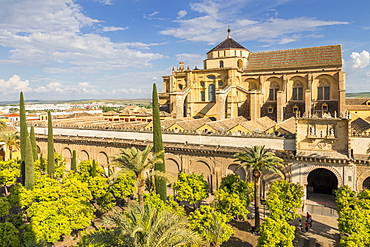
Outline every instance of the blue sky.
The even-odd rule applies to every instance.
[[[0,100],[18,100],[20,91],[24,91],[26,99],[91,99],[150,98],[152,83],[157,83],[160,91],[162,87],[162,76],[171,74],[171,66],[177,66],[181,60],[192,68],[196,66],[201,68],[207,52],[227,37],[227,27],[231,28],[231,36],[246,48],[252,52],[341,44],[343,51],[343,68],[347,76],[347,92],[370,92],[370,14],[370,1],[366,0],[345,1],[311,0],[243,0],[226,1],[222,0],[28,0],[0,0]]]

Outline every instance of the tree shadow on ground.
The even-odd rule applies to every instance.
[[[252,227],[249,221],[232,221],[228,223],[232,226],[232,227],[235,232],[233,236],[226,242],[225,242],[220,246],[225,247],[251,247],[256,246],[258,237],[250,232]]]
[[[340,239],[339,235],[338,228],[336,228],[320,222],[314,221],[311,228],[310,226],[308,232],[302,231],[300,230],[302,229],[297,229],[296,234],[296,241],[298,241],[300,245],[297,246],[323,246],[324,244],[328,244],[328,246],[339,246],[339,239]],[[292,224],[296,226],[298,225],[297,220]],[[321,237],[320,240],[319,238],[314,236],[321,236]],[[304,224],[304,222],[302,219],[302,224]]]

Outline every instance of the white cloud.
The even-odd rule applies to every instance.
[[[213,44],[225,38],[226,34],[226,27],[230,26],[232,30],[232,37],[240,41],[260,41],[272,44],[273,43],[284,44],[299,40],[304,32],[317,32],[319,27],[334,25],[341,25],[348,24],[348,22],[334,21],[323,21],[308,17],[302,17],[289,19],[273,18],[254,20],[246,18],[238,12],[250,2],[248,1],[239,1],[238,5],[232,2],[224,4],[218,0],[205,0],[200,2],[191,4],[191,9],[195,12],[199,12],[198,16],[193,18],[172,20],[173,22],[178,23],[178,27],[163,29],[160,33],[166,35],[170,35],[180,39],[192,41],[204,41]]]
[[[104,32],[117,31],[127,30],[129,28],[127,27],[118,27],[110,26],[108,27],[103,27],[103,30]]]
[[[22,81],[19,75],[14,75],[8,80],[0,79],[0,92],[2,95],[6,95],[14,93],[25,92],[29,92],[33,90],[29,87],[29,81],[27,80]]]
[[[156,11],[150,14],[149,15],[149,16],[153,16],[159,14],[159,13],[160,12]]]
[[[112,5],[112,3],[113,5],[112,0],[94,0],[96,1],[103,4],[108,5]]]
[[[23,80],[17,75],[13,75],[9,80],[0,79],[0,95],[3,95],[2,100],[6,99],[6,95],[10,98],[14,98],[18,96],[20,92],[27,93],[27,98],[30,99],[40,98],[47,99],[54,99],[58,96],[62,99],[66,99],[70,98],[74,99],[81,98],[99,98],[105,98],[109,95],[114,95],[119,97],[123,94],[128,95],[147,97],[147,93],[151,84],[147,84],[148,88],[144,90],[139,86],[143,79],[152,82],[157,82],[161,80],[155,77],[150,78],[149,73],[145,73],[142,75],[139,73],[134,74],[128,73],[121,76],[121,80],[129,74],[136,83],[127,83],[131,87],[126,87],[123,89],[111,89],[104,87],[108,85],[103,85],[103,88],[93,85],[89,82],[71,83],[53,81],[44,86],[38,86],[35,81],[32,86],[29,80]]]
[[[88,17],[82,12],[81,6],[75,3],[74,0],[33,0],[31,1],[7,1],[1,3],[0,14],[0,45],[9,49],[9,55],[8,59],[2,59],[1,62],[34,65],[42,64],[44,68],[48,68],[43,71],[55,73],[59,71],[64,72],[78,71],[82,73],[87,72],[96,72],[133,67],[151,66],[151,61],[164,58],[161,54],[139,51],[136,46],[113,42],[108,38],[95,33],[85,33],[84,30],[94,30],[94,25],[100,25],[102,21]],[[103,31],[114,31],[123,30],[128,27],[103,27]],[[111,1],[100,1],[106,4],[111,3]],[[146,44],[146,48],[150,48],[150,44]],[[102,30],[98,28],[95,30]]]
[[[177,15],[177,19],[181,19],[182,18],[186,15],[187,15],[187,11],[184,10],[180,10]]]
[[[364,68],[368,66],[370,61],[370,54],[368,51],[364,50],[360,53],[356,52],[352,52],[351,56],[350,56],[352,60],[353,65],[351,66],[354,68]]]

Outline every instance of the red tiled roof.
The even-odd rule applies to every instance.
[[[297,69],[317,67],[319,68],[332,67],[342,67],[342,52],[341,45],[332,45],[330,46],[326,46],[294,49],[251,53],[249,57],[249,61],[247,66],[246,71],[258,71],[278,69]]]
[[[366,105],[366,102],[370,100],[370,98],[346,98],[345,101],[346,105]]]
[[[17,113],[12,113],[5,115],[5,117],[17,117],[21,116]]]

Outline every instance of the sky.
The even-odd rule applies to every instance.
[[[153,83],[157,84],[159,91],[163,88],[162,76],[170,75],[172,66],[178,66],[180,61],[191,68],[197,67],[202,68],[206,53],[227,37],[227,28],[231,28],[231,37],[252,52],[289,49],[341,44],[343,52],[343,69],[346,73],[347,92],[370,92],[370,0],[339,0],[335,1],[323,0],[235,0],[231,1],[217,0],[0,0],[0,101],[14,101],[19,99],[19,92],[23,90],[26,100],[120,99],[150,98]]]

